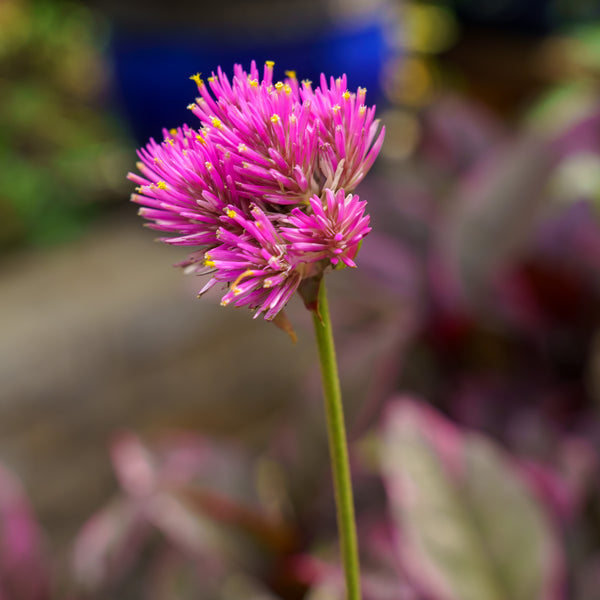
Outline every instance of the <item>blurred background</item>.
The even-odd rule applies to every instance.
[[[256,580],[215,581],[214,588],[183,577],[194,598],[283,598],[329,598],[321,582],[336,575],[307,563],[292,570],[283,558],[307,552],[336,530],[323,458],[326,446],[310,319],[296,300],[287,311],[300,339],[294,347],[282,332],[240,311],[222,309],[213,298],[195,299],[200,283],[171,268],[184,254],[156,243],[128,201],[136,148],[191,117],[185,107],[196,96],[191,74],[274,59],[277,77],[292,68],[300,79],[347,73],[351,90],[364,85],[388,133],[379,160],[357,192],[369,202],[373,230],[361,251],[358,270],[329,278],[351,438],[366,456],[372,439],[379,438],[391,400],[401,394],[430,405],[462,435],[477,431],[510,461],[509,473],[524,469],[535,496],[532,510],[552,522],[552,564],[539,577],[555,596],[534,592],[521,598],[600,599],[600,421],[600,6],[592,0],[403,1],[397,0],[223,0],[219,3],[134,1],[0,0],[0,461],[7,468],[0,493],[0,590],[8,598],[186,598],[170,553],[149,585],[145,566],[158,544],[181,550],[181,528],[154,525],[163,541],[139,542],[137,512],[123,514],[124,498],[137,497],[139,478],[178,452],[184,431],[236,448],[250,464],[250,489],[267,473],[267,495],[294,530],[293,543],[275,544],[277,558],[250,563]],[[387,506],[381,481],[366,466],[365,489],[358,492],[359,506]],[[388,597],[437,600],[436,591],[423,592],[410,571]],[[237,457],[215,467],[203,451],[188,460],[201,470],[236,473]],[[95,529],[81,530],[92,514],[103,515]],[[152,444],[167,435],[172,442],[157,450]],[[184,544],[186,558],[198,556]]]

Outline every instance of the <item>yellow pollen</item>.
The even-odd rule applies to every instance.
[[[217,81],[217,76],[210,76],[212,77],[208,77],[207,80],[212,83]]]
[[[226,306],[230,303],[230,299],[225,298],[221,300],[221,306]]]
[[[248,162],[245,161],[243,162],[242,163],[243,168],[249,168],[250,166]]]
[[[272,285],[272,281],[270,279],[266,279],[263,284],[263,287],[266,288],[270,288]]]
[[[275,84],[275,88],[278,90],[281,90],[284,86],[284,84],[280,81],[279,81]]]
[[[258,80],[254,79],[249,79],[249,83],[251,87],[258,87]]]
[[[248,148],[245,144],[241,143],[238,146],[238,152],[244,152],[248,150]]]
[[[288,96],[291,93],[292,89],[290,85],[289,84],[285,84],[284,89],[285,92]]]
[[[295,123],[297,119],[296,120],[296,116],[292,114],[291,116],[290,114],[289,121],[291,123]]]
[[[272,115],[270,119],[273,123],[278,123],[280,121],[280,117],[276,113]]]
[[[177,133],[177,129],[173,128],[172,127],[169,131],[170,134],[174,136],[176,136],[178,132]]]
[[[254,270],[249,269],[245,271],[237,277],[235,281],[231,284],[231,288],[234,294],[235,295],[239,295],[243,291],[238,289],[238,286],[241,281],[249,276],[251,276],[255,274]]]
[[[211,255],[207,252],[204,255],[204,260],[203,262],[205,266],[210,267],[214,267],[216,266],[214,261]]]
[[[222,122],[217,117],[213,117],[211,120],[212,126],[218,129],[220,129],[222,126]]]
[[[275,64],[274,61],[266,61],[265,64],[268,68],[273,68],[274,64]]]
[[[296,72],[293,70],[287,70],[289,71],[285,71],[285,75],[290,79],[296,79]]]
[[[332,109],[334,112],[338,112],[341,108],[342,107],[338,104],[337,104],[333,106]]]
[[[350,99],[351,95],[349,91],[350,90],[346,90],[342,95],[345,100],[346,100]]]
[[[136,192],[141,193],[143,192],[143,187],[141,186],[139,186],[135,188],[135,190]]]
[[[174,140],[171,138],[166,138],[165,141],[166,144],[167,142],[171,145],[174,145]]]
[[[159,164],[162,162],[160,158],[156,157],[153,158],[154,163]]]
[[[364,115],[367,109],[366,105],[360,105],[359,109],[359,113],[361,116]]]
[[[366,94],[367,89],[364,87],[359,87],[358,90],[359,93]]]
[[[167,185],[166,182],[162,181],[160,181],[157,183],[157,187],[162,190],[166,190],[167,189]]]
[[[307,79],[303,80],[302,79],[302,84],[306,87],[310,87],[312,83],[312,81]]]
[[[192,103],[188,105],[187,104],[187,109],[189,110],[193,110],[196,106],[196,104]]]
[[[212,163],[208,161],[206,161],[205,164],[206,169],[210,171],[213,167]]]
[[[204,145],[206,145],[206,142],[204,138],[199,134],[197,135],[196,136],[196,140],[200,142]]]
[[[238,215],[237,214],[234,210],[230,209],[229,208],[226,212],[227,216],[230,218],[234,218]]]
[[[194,81],[198,86],[199,87],[203,85],[203,81],[201,77],[201,73],[197,73],[194,75],[190,76],[190,79]]]

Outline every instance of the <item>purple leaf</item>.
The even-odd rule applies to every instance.
[[[87,521],[76,537],[73,548],[73,573],[77,584],[90,591],[99,589],[106,585],[119,581],[136,561],[149,534],[149,527],[135,505],[128,500],[119,498],[110,503]]]
[[[50,597],[50,590],[47,566],[44,562],[40,546],[40,533],[25,493],[17,479],[4,467],[0,464],[0,598],[8,600],[16,599],[23,600],[44,600]]]
[[[463,432],[431,408],[408,399],[401,399],[390,406],[384,428],[382,452],[382,466],[393,517],[399,530],[397,549],[402,564],[410,578],[425,594],[437,600],[556,600],[562,598],[560,586],[563,576],[562,557],[549,521],[522,478],[520,472],[493,442],[481,435]]]

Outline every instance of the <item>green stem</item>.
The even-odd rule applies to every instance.
[[[339,379],[329,310],[324,279],[320,285],[318,301],[318,313],[313,310],[313,318],[319,354],[326,410],[330,457],[332,466],[339,536],[347,590],[347,600],[361,600],[360,573],[353,496],[349,465],[346,435]]]

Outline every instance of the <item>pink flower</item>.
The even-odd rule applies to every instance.
[[[194,76],[200,96],[189,108],[201,121],[213,140],[233,157],[236,172],[240,179],[240,193],[251,201],[258,197],[270,203],[290,205],[301,202],[319,191],[316,173],[319,138],[316,133],[316,125],[308,103],[302,104],[299,99],[297,82],[293,73],[282,82],[272,83],[273,62],[266,62],[261,82],[254,62],[248,74],[238,64],[234,68],[234,77],[231,83],[220,68],[208,80],[208,87],[199,76]]]
[[[336,78],[331,77],[329,87],[326,78],[322,73],[320,87],[313,91],[309,82],[305,82],[300,92],[304,106],[309,102],[318,132],[319,140],[319,166],[326,178],[324,186],[334,189],[344,188],[347,192],[353,190],[364,177],[373,164],[382,146],[384,137],[384,127],[376,138],[379,124],[374,118],[375,106],[368,108],[365,103],[367,89],[359,87],[356,93],[351,93],[347,88],[346,75]]]
[[[200,293],[219,283],[227,287],[221,303],[249,307],[269,321],[281,311],[304,278],[320,274],[329,265],[353,265],[361,241],[370,230],[364,202],[350,193],[371,167],[383,141],[383,127],[379,135],[373,107],[366,108],[364,88],[352,93],[346,89],[346,78],[331,79],[329,87],[323,75],[320,87],[313,91],[309,82],[299,84],[294,73],[289,71],[285,80],[273,83],[273,62],[266,62],[261,79],[254,61],[248,73],[236,64],[231,82],[220,68],[204,83],[199,74],[194,76],[200,96],[188,107],[200,121],[199,130],[186,126],[164,133],[165,139],[160,144],[152,140],[139,153],[138,174],[130,173],[128,177],[138,185],[132,200],[141,205],[140,214],[151,222],[148,226],[175,237],[160,238],[167,243],[198,247],[181,265],[189,272],[210,277]]]
[[[233,206],[228,206],[222,218],[224,225],[218,232],[219,239],[222,243],[204,254],[204,266],[216,269],[215,275],[207,284],[201,293],[219,281],[227,283],[229,290],[222,298],[221,305],[246,305],[256,310],[255,317],[264,312],[266,320],[272,319],[279,313],[296,290],[302,278],[302,271],[295,256],[288,253],[289,247],[262,210],[255,205],[250,208],[251,217],[247,218]],[[234,232],[235,226],[239,226],[239,233]]]
[[[293,209],[287,221],[292,227],[281,227],[282,234],[291,243],[290,250],[299,255],[316,260],[328,259],[335,266],[341,261],[348,266],[355,267],[353,259],[357,254],[361,241],[370,230],[369,217],[364,215],[367,202],[360,202],[358,195],[347,194],[341,189],[336,193],[329,189],[325,189],[326,200],[325,205],[317,195],[310,199],[310,213],[297,208]]]

